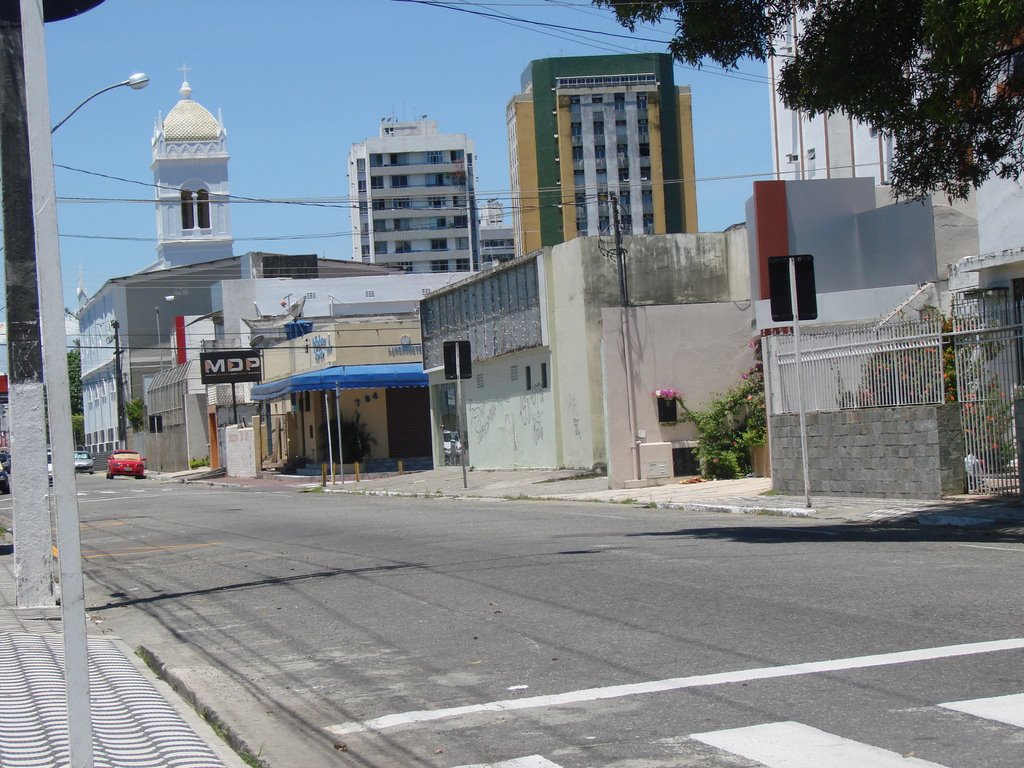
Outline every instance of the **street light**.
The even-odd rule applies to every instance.
[[[146,87],[149,82],[150,78],[143,73],[135,73],[125,80],[105,87],[93,93],[81,102],[67,115],[52,127],[51,134],[59,128],[83,106],[97,96],[108,91],[121,87],[128,87],[134,90],[139,90]]]

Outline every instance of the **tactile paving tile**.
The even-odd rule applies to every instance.
[[[123,653],[105,638],[89,638],[88,646],[95,768],[224,768],[222,762]],[[66,693],[63,672],[63,637],[0,632],[0,766],[7,768],[58,768],[69,765]]]

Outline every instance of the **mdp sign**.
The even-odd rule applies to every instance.
[[[260,382],[262,377],[262,360],[259,353],[250,349],[211,351],[200,353],[201,379],[203,384],[230,384],[248,382]]]

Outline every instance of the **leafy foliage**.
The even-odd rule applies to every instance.
[[[694,411],[683,405],[684,418],[694,422],[699,433],[697,453],[702,465],[703,476],[713,479],[729,479],[741,476],[751,470],[750,448],[765,444],[767,438],[767,421],[760,337],[751,342],[755,357],[755,364],[741,379],[739,383],[714,399],[706,410]]]
[[[893,137],[897,149],[892,166],[893,190],[900,197],[917,197],[940,190],[952,198],[966,198],[972,189],[992,175],[1017,180],[1024,171],[1024,3],[1016,0],[702,0],[592,0],[595,5],[611,7],[620,23],[633,31],[637,23],[673,20],[677,29],[667,48],[675,59],[695,66],[708,59],[730,69],[746,57],[765,60],[788,25],[793,11],[805,12],[807,18],[793,56],[781,66],[779,92],[786,106],[811,116],[844,112]]]
[[[85,444],[84,414],[80,413],[73,413],[71,417],[74,446],[80,446]]]
[[[81,355],[80,350],[76,349],[67,352],[67,359],[69,386],[71,414],[84,414],[82,387],[81,380]]]
[[[377,441],[368,428],[361,420],[359,412],[357,410],[352,420],[342,420],[341,426],[342,438],[342,458],[345,463],[360,462],[371,453],[371,446],[376,445]],[[338,436],[332,422],[331,437],[331,448],[336,461],[339,455],[338,450]],[[326,423],[320,426],[320,444],[323,452],[327,453],[327,427]]]
[[[135,399],[128,402],[125,407],[127,419],[133,431],[138,431],[142,430],[145,424],[145,414],[144,401],[141,399]]]

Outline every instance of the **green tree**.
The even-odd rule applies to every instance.
[[[135,399],[130,401],[126,405],[126,413],[127,419],[133,431],[141,431],[145,425],[145,409],[143,399]]]
[[[892,136],[897,150],[892,166],[893,190],[900,197],[918,197],[938,190],[961,200],[991,175],[1017,180],[1024,171],[1024,3],[1017,0],[687,0],[592,0],[593,4],[612,8],[619,22],[633,31],[639,22],[672,21],[676,31],[667,48],[675,59],[698,67],[705,59],[733,69],[742,58],[767,59],[795,9],[808,15],[794,54],[781,66],[779,92],[785,104],[810,116],[844,112]]]
[[[67,353],[67,358],[70,400],[72,414],[84,414],[82,387],[81,380],[81,354],[79,350],[75,349]]]
[[[81,446],[85,444],[84,414],[77,413],[72,415],[71,419],[74,443],[77,446]]]

